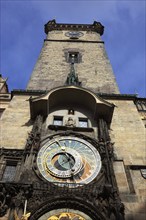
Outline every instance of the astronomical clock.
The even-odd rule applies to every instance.
[[[85,114],[85,109],[77,109],[72,100],[68,101],[68,94],[72,94],[78,92],[78,99],[80,99],[80,105],[84,105],[89,96],[89,92],[75,87],[75,90],[63,88],[62,90],[66,90],[66,94],[63,91],[64,97],[72,107],[70,108],[64,105],[64,109],[61,111],[58,101],[62,91],[58,88],[59,93],[56,93],[58,97],[55,97],[56,105],[47,116],[44,122],[42,116],[36,116],[36,123],[33,128],[37,139],[37,137],[39,132],[41,132],[37,141],[38,145],[33,145],[34,151],[33,169],[37,177],[34,188],[36,188],[36,196],[30,200],[30,207],[34,208],[35,198],[38,202],[39,209],[34,212],[31,217],[31,220],[52,220],[56,219],[63,220],[100,220],[115,219],[122,220],[122,206],[119,199],[119,210],[121,211],[116,213],[117,217],[115,217],[115,211],[114,198],[116,194],[113,190],[116,185],[112,164],[113,156],[113,145],[110,140],[108,124],[110,123],[113,107],[110,103],[105,104],[103,100],[99,100],[105,105],[100,110],[100,106],[97,101],[90,106],[89,112]],[[94,110],[97,115],[102,113],[102,117],[93,118],[92,113],[92,108],[97,105],[97,106]],[[82,100],[83,92],[86,99]],[[95,94],[90,94],[92,99]],[[33,109],[33,102],[31,106]],[[40,131],[37,131],[38,127]]]
[[[41,174],[47,181],[55,183],[56,182],[62,183],[63,187],[65,182],[71,187],[77,187],[82,184],[82,185],[87,184],[93,181],[98,175],[101,169],[102,164],[100,155],[97,149],[91,144],[85,140],[77,137],[67,136],[62,136],[64,137],[59,136],[50,141],[46,141],[46,142],[42,147],[38,153],[37,160],[37,165]]]

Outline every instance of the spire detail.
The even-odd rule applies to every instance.
[[[72,58],[72,61],[70,65],[70,72],[67,77],[66,81],[66,85],[76,85],[80,86],[81,84],[81,83],[78,78],[78,76],[75,71],[74,64],[74,58]]]

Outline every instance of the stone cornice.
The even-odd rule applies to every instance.
[[[137,95],[135,94],[117,94],[103,93],[98,93],[97,95],[105,99],[109,99],[124,100],[133,100],[137,99]]]
[[[25,95],[32,96],[30,95],[35,96],[39,96],[46,93],[47,92],[49,91],[43,90],[29,90],[25,89],[27,90],[23,89],[14,89],[11,93],[12,98],[14,95]]]
[[[104,26],[99,22],[94,21],[93,24],[68,24],[60,23],[56,23],[56,20],[54,19],[52,20],[49,21],[49,22],[45,24],[45,32],[47,35],[49,31],[56,30],[63,30],[80,31],[91,31],[99,33],[101,35],[103,34],[104,30]]]
[[[90,40],[91,41],[87,40],[89,41],[85,40],[77,40],[79,39],[75,40],[77,39],[72,40],[68,39],[67,40],[63,40],[49,39],[44,39],[44,42],[48,41],[51,42],[49,41],[54,42],[66,42],[79,43],[97,43],[104,44],[104,41],[92,41]]]
[[[118,94],[102,93],[97,93],[94,95],[96,95],[104,99],[110,99],[125,100],[134,100],[132,101],[141,100],[146,100],[146,98],[144,97],[137,97],[137,94]],[[16,89],[12,91],[11,94],[12,98],[15,95],[19,95],[38,96],[46,94],[49,91],[47,90],[32,90]]]

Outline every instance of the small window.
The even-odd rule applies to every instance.
[[[71,63],[79,63],[79,52],[69,52],[68,55],[68,62]]]
[[[137,102],[137,107],[139,111],[140,111],[144,110],[142,108],[142,106],[140,102]]]
[[[146,101],[144,100],[138,100],[136,103],[136,104],[138,111],[146,111]]]
[[[1,108],[0,111],[0,117],[1,117],[3,112],[4,112],[5,109]]]
[[[146,179],[146,169],[141,169],[141,174],[144,179]]]
[[[88,119],[86,118],[79,118],[79,127],[86,127],[87,129],[88,125]]]
[[[11,182],[14,180],[16,172],[16,168],[17,164],[15,161],[11,161],[7,162],[7,163],[3,174],[2,181],[6,181]]]
[[[143,101],[142,104],[143,111],[146,111],[146,101]]]
[[[62,126],[63,124],[63,117],[61,116],[54,116],[54,119],[53,124],[55,125]]]

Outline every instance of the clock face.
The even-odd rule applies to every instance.
[[[40,172],[43,177],[50,182],[57,183],[62,183],[62,187],[66,182],[72,187],[88,183],[92,181],[99,174],[101,167],[101,159],[99,154],[95,147],[86,141],[76,137],[62,136],[64,137],[59,137],[45,143],[43,147],[39,151],[37,159],[37,165]]]
[[[83,34],[82,32],[73,31],[69,31],[71,32],[67,32],[64,34],[68,37],[73,38],[71,39],[76,39],[84,35]]]

